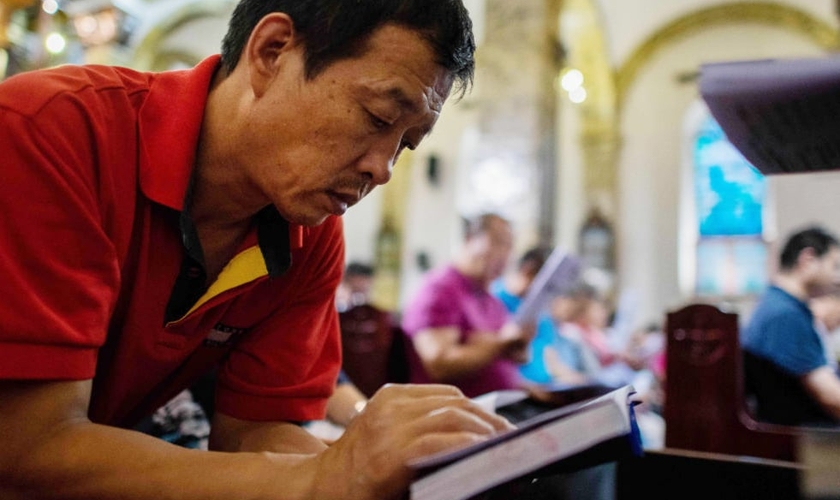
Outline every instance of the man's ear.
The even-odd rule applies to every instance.
[[[806,265],[810,263],[815,262],[819,259],[814,248],[810,247],[806,247],[801,250],[797,259],[800,266]]]
[[[293,20],[285,13],[276,12],[267,15],[260,20],[253,30],[246,45],[243,55],[247,60],[249,71],[249,79],[254,92],[258,97],[262,95],[289,57],[289,54],[298,48],[297,38]]]

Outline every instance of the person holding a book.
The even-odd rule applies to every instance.
[[[563,319],[551,314],[551,304],[557,304],[559,309],[570,300],[568,296],[569,290],[561,290],[559,294],[552,298],[548,310],[541,313],[537,323],[535,336],[529,345],[528,361],[519,367],[521,376],[529,383],[538,384],[585,384],[589,379],[581,372],[580,346],[561,334]],[[536,247],[526,251],[519,259],[513,272],[503,279],[496,280],[493,285],[493,292],[505,305],[511,314],[516,313],[536,276],[545,263],[551,252],[548,248]]]
[[[339,329],[333,298],[344,262],[341,215],[376,186],[387,182],[400,151],[414,148],[430,132],[450,92],[472,81],[474,45],[468,13],[460,0],[241,0],[234,10],[220,56],[209,57],[192,69],[153,74],[106,66],[68,66],[17,75],[0,84],[0,151],[4,180],[0,185],[0,271],[0,353],[0,499],[182,498],[365,500],[401,498],[411,479],[410,463],[418,457],[478,441],[512,428],[505,420],[486,412],[451,386],[392,386],[378,391],[337,442],[328,448],[296,423],[322,417],[340,366]],[[219,366],[209,452],[184,449],[128,429],[215,366]]]
[[[404,310],[402,326],[418,356],[412,357],[411,378],[414,383],[444,383],[456,385],[468,396],[473,397],[495,390],[519,388],[523,385],[518,369],[519,365],[527,360],[527,347],[533,335],[533,328],[524,328],[512,322],[505,305],[489,291],[490,284],[502,275],[512,251],[512,232],[509,222],[497,214],[487,213],[465,220],[463,244],[452,263],[429,273],[411,301]]]
[[[840,276],[840,246],[836,237],[819,227],[810,227],[791,234],[781,250],[777,275],[756,306],[742,335],[742,345],[746,354],[745,375],[747,387],[755,391],[758,418],[787,425],[840,422],[840,379],[826,352],[825,345],[815,325],[815,318],[807,300],[833,290]],[[764,378],[772,376],[775,382],[769,385]]]

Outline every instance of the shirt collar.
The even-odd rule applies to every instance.
[[[140,185],[144,194],[153,201],[180,211],[183,205],[195,159],[195,155],[211,81],[220,62],[220,56],[214,54],[191,69],[158,73],[153,76],[148,95],[139,112],[140,160]]]
[[[809,317],[814,317],[807,303],[778,286],[776,285],[770,285],[769,290],[777,295],[783,299],[781,300],[786,300],[794,304],[799,308],[805,312]]]

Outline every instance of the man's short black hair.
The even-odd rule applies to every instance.
[[[783,270],[790,270],[795,267],[799,256],[804,249],[812,247],[817,257],[821,257],[830,251],[831,248],[840,246],[836,238],[821,227],[814,226],[799,231],[791,235],[785,244],[780,255],[780,268]]]
[[[535,275],[543,266],[551,253],[551,249],[546,247],[535,247],[526,251],[519,259],[517,267],[521,272]]]
[[[222,42],[222,63],[228,73],[233,71],[254,28],[264,16],[274,12],[284,12],[292,18],[296,31],[302,38],[305,45],[305,74],[309,80],[335,61],[364,54],[366,41],[376,29],[390,23],[416,30],[428,41],[436,54],[438,63],[453,74],[457,86],[463,93],[471,85],[474,72],[474,58],[475,44],[472,32],[472,23],[461,0],[241,0],[233,12],[227,33]]]
[[[370,265],[360,262],[354,262],[349,263],[346,267],[344,273],[345,279],[353,276],[372,277],[374,274],[374,268]]]

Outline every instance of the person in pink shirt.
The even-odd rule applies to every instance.
[[[472,397],[495,390],[517,388],[522,386],[517,366],[526,360],[528,343],[533,335],[533,328],[524,329],[511,322],[505,305],[489,291],[490,284],[502,274],[510,258],[512,247],[512,232],[509,222],[495,214],[484,214],[465,222],[465,241],[452,263],[429,273],[404,312],[402,325],[417,355],[411,357],[411,380],[415,383],[447,383],[457,386],[465,395]]]

